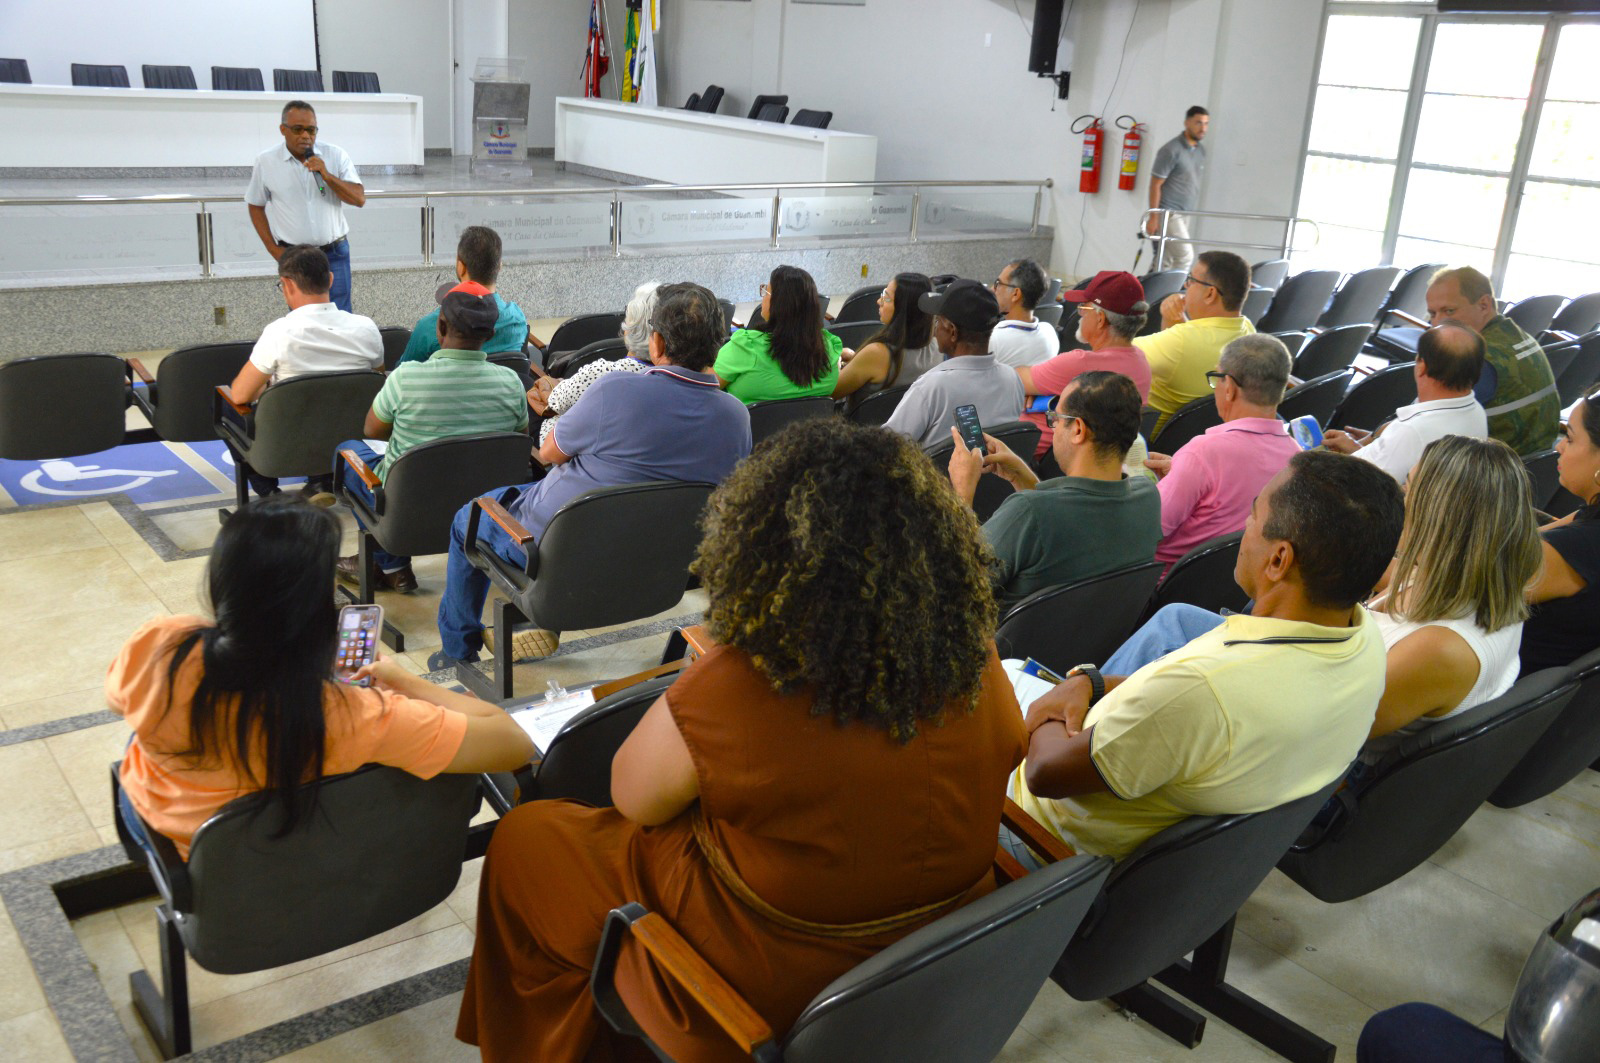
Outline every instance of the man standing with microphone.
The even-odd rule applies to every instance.
[[[350,259],[346,236],[350,227],[343,215],[343,204],[362,207],[366,197],[358,174],[347,154],[336,145],[315,142],[318,131],[314,109],[306,101],[292,100],[284,106],[279,129],[285,144],[270,148],[257,156],[245,198],[253,226],[275,261],[290,245],[307,244],[322,248],[332,269],[331,301],[340,309],[351,313]]]

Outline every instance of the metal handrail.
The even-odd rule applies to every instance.
[[[1142,238],[1147,232],[1148,219],[1153,215],[1160,214],[1161,220],[1158,234],[1150,238],[1155,242],[1154,261],[1158,266],[1164,259],[1164,249],[1168,241],[1193,245],[1203,242],[1210,247],[1235,248],[1276,251],[1285,259],[1290,257],[1294,249],[1294,238],[1299,224],[1309,224],[1314,231],[1313,248],[1320,242],[1320,228],[1315,220],[1299,216],[1192,210],[1175,211],[1162,208],[1146,208],[1139,218],[1139,231]],[[1285,228],[1283,240],[1279,244],[1258,243],[1175,237],[1167,235],[1169,219],[1174,213],[1189,217],[1205,217],[1241,220],[1256,220],[1282,223]]]

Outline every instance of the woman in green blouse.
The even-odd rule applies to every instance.
[[[838,378],[842,344],[838,336],[824,330],[821,304],[813,278],[804,270],[788,265],[773,269],[768,283],[761,286],[761,325],[737,331],[719,351],[713,369],[725,389],[745,403],[831,394]]]

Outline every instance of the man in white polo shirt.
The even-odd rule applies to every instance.
[[[1051,358],[1061,350],[1060,338],[1053,325],[1037,320],[1033,311],[1047,291],[1048,279],[1042,267],[1032,259],[1011,261],[990,285],[1003,317],[992,333],[988,350],[1000,363],[1016,368],[1030,367]]]
[[[1420,334],[1414,369],[1419,402],[1396,410],[1395,418],[1369,435],[1356,429],[1330,430],[1324,434],[1325,447],[1368,460],[1392,475],[1402,486],[1428,444],[1449,434],[1481,439],[1488,437],[1487,415],[1472,391],[1481,376],[1486,354],[1485,342],[1479,334],[1458,322],[1448,319]]]
[[[382,368],[384,346],[377,326],[371,319],[341,310],[330,301],[331,270],[326,255],[317,247],[299,245],[283,250],[278,259],[279,286],[290,313],[266,325],[249,358],[230,386],[234,402],[253,403],[268,386],[304,374]],[[251,473],[248,482],[262,496],[277,490],[277,480]],[[314,498],[331,480],[331,475],[310,480],[305,493]]]
[[[340,310],[351,312],[349,251],[346,237],[350,227],[343,214],[344,203],[360,208],[366,201],[360,177],[347,154],[336,145],[315,142],[318,130],[314,109],[306,101],[292,100],[284,106],[279,130],[285,141],[257,155],[245,197],[251,222],[270,255],[277,259],[290,246],[301,244],[317,246],[326,254],[333,272],[331,299]]]

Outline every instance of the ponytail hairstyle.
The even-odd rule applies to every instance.
[[[894,276],[895,298],[891,320],[865,342],[863,347],[873,343],[883,343],[889,352],[889,369],[881,388],[886,389],[894,385],[902,368],[904,351],[922,349],[931,341],[933,316],[920,308],[918,302],[921,296],[932,291],[932,284],[929,277],[921,273],[905,272]]]

